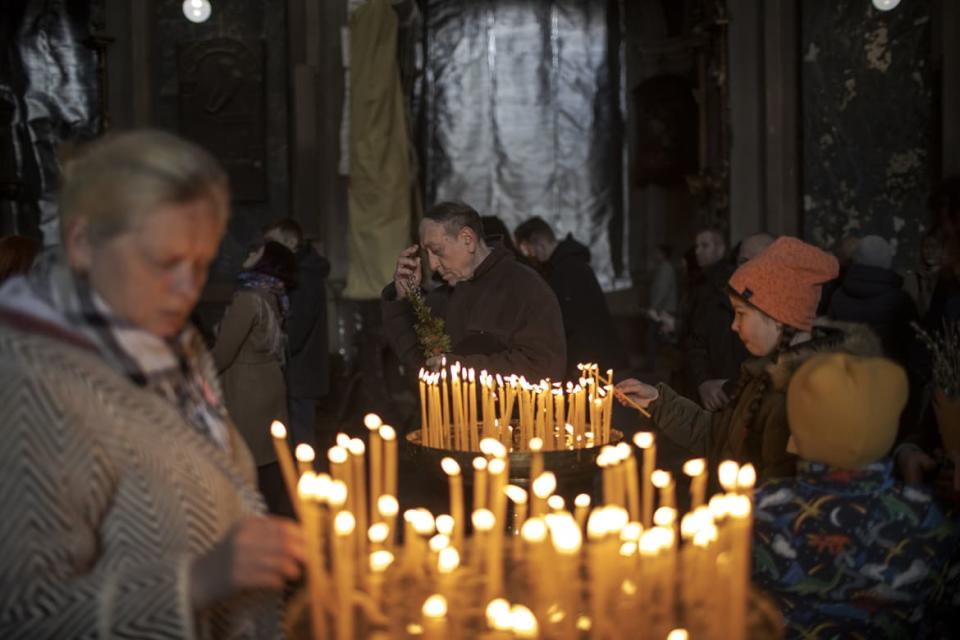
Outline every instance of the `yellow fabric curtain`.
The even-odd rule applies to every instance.
[[[353,12],[350,18],[350,50],[349,217],[348,246],[349,261],[345,297],[351,299],[377,299],[383,287],[392,280],[397,255],[408,243],[410,235],[410,208],[411,178],[409,145],[399,71],[396,58],[398,19],[388,0],[372,0]]]

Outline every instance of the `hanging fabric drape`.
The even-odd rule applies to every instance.
[[[408,243],[410,235],[411,173],[409,163],[409,141],[396,53],[398,19],[388,0],[372,0],[353,11],[350,17],[349,184],[348,194],[349,216],[348,246],[349,260],[345,297],[349,299],[377,299],[383,287],[392,280],[397,255]]]
[[[603,287],[609,289],[629,284],[623,190],[624,143],[620,37],[621,14],[618,0],[562,0],[514,1],[424,0],[424,73],[420,101],[426,201],[457,200],[471,204],[483,214],[499,215],[510,229],[534,214],[543,217],[562,238],[568,232],[591,249],[592,264]]]

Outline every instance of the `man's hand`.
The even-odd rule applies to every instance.
[[[717,379],[713,380],[708,380],[700,384],[698,388],[698,392],[702,403],[705,408],[710,411],[715,411],[721,409],[729,403],[730,399],[724,391],[722,386],[726,383],[726,379]]]
[[[911,444],[909,445],[904,445],[896,457],[896,463],[904,479],[907,484],[919,485],[924,483],[924,474],[933,470],[936,468],[936,461],[917,446]]]
[[[402,251],[399,255],[396,266],[394,277],[394,282],[398,301],[407,298],[411,290],[411,287],[419,287],[421,280],[421,264],[418,252],[420,246],[416,245],[412,245]]]
[[[635,379],[630,378],[617,383],[615,390],[615,396],[622,405],[634,408],[631,404],[639,406],[645,409],[660,396],[656,388],[652,386]]]
[[[299,577],[305,556],[305,544],[300,526],[290,519],[268,516],[251,516],[243,519],[205,555],[195,560],[191,568],[191,600],[194,610],[199,610],[241,591],[252,589],[282,590],[285,582]]]

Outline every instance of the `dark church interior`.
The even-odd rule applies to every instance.
[[[0,636],[7,638],[303,638],[322,639],[949,638],[960,615],[960,118],[960,2],[936,0],[4,0],[0,13],[0,434]]]

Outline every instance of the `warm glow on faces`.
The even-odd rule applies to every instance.
[[[420,224],[419,233],[421,246],[426,250],[430,268],[435,272],[448,284],[453,286],[472,277],[477,265],[475,259],[478,247],[476,236],[473,231],[465,227],[454,235],[450,234],[444,224],[425,218]]]
[[[746,349],[754,356],[761,357],[769,355],[775,351],[778,345],[782,334],[783,326],[755,307],[735,296],[729,296],[734,312],[734,319],[731,329],[738,334]]]
[[[86,233],[85,219],[77,218],[65,235],[65,247],[70,265],[74,270],[87,273],[94,289],[119,317],[159,337],[166,338],[175,336],[187,322],[206,282],[210,264],[216,256],[225,226],[214,199],[202,198],[190,202],[162,204],[140,218],[127,231],[95,243]]]

